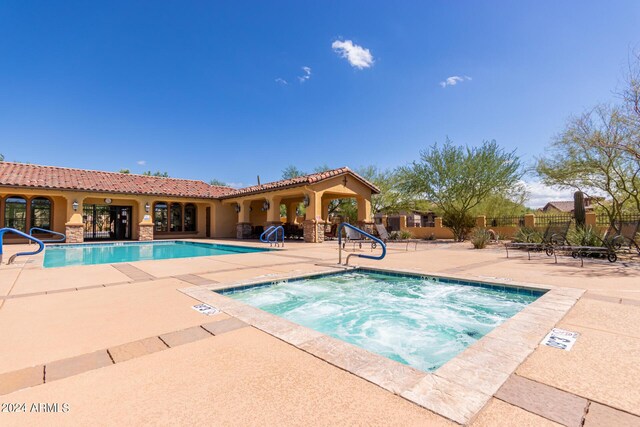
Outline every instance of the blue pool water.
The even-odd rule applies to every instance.
[[[183,241],[156,241],[140,243],[134,242],[121,243],[87,244],[55,245],[47,246],[45,250],[44,263],[44,268],[77,265],[84,265],[166,259],[175,258],[181,258],[262,252],[267,249]]]
[[[539,297],[543,292],[497,286],[491,286],[441,279],[386,274],[357,270],[353,272],[315,277],[225,292],[228,296],[305,326],[424,371],[434,371],[439,367]]]

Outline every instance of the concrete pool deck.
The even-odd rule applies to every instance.
[[[199,302],[178,290],[195,287],[203,291],[212,286],[241,281],[261,281],[336,270],[337,242],[319,244],[289,243],[283,251],[105,265],[42,269],[40,255],[0,268],[0,403],[69,403],[68,413],[0,413],[0,424],[101,424],[133,424],[142,419],[147,423],[180,424],[215,420],[219,424],[347,424],[452,425],[452,419],[477,425],[581,425],[608,425],[602,420],[616,420],[614,425],[640,425],[640,369],[636,361],[640,350],[640,334],[631,326],[640,321],[640,260],[616,263],[587,260],[582,269],[578,260],[562,256],[557,264],[543,255],[505,257],[504,249],[471,250],[468,244],[426,243],[407,253],[402,245],[391,245],[386,259],[379,261],[353,259],[353,264],[501,283],[527,283],[586,290],[555,326],[581,333],[571,352],[537,345],[523,362],[510,369],[490,368],[471,358],[465,367],[481,374],[496,371],[504,375],[504,385],[490,396],[478,412],[463,419],[451,414],[438,415],[362,378],[249,325],[229,330],[229,313],[206,316],[190,308]],[[4,246],[7,257],[27,246]],[[256,242],[222,242],[258,246]]]

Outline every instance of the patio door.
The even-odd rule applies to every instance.
[[[83,205],[84,240],[127,240],[131,238],[131,216],[132,208],[128,206],[94,205]]]
[[[113,224],[114,236],[115,240],[127,240],[131,238],[131,207],[120,207],[116,206],[112,207],[111,214],[111,220]]]

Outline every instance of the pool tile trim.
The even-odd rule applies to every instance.
[[[152,241],[123,241],[107,242],[101,241],[77,243],[58,243],[46,245],[46,248],[84,248],[92,246],[117,246],[154,245],[184,244],[212,248],[217,248],[226,250],[230,253],[225,255],[231,255],[270,252],[273,253],[284,250],[279,248],[258,246],[226,244],[227,243],[212,243],[189,240],[154,240]],[[46,267],[44,264],[46,251],[36,255],[34,259],[27,260],[26,264],[35,261],[37,267],[48,269],[55,269],[69,267],[65,265],[52,267]],[[118,264],[141,262],[150,260],[135,260],[133,261],[111,262],[105,263],[72,265],[75,267],[98,265],[110,265],[114,266]],[[200,255],[202,256],[175,258],[166,258],[169,259],[186,259],[212,257],[222,256],[220,255]],[[165,259],[158,259],[159,262]],[[20,264],[20,268],[25,267]]]
[[[204,303],[209,304],[238,319],[324,361],[385,389],[433,412],[460,424],[470,423],[521,364],[537,347],[546,335],[566,314],[583,294],[585,290],[502,280],[491,282],[466,277],[446,276],[406,270],[391,270],[367,267],[350,267],[336,266],[336,271],[285,276],[272,280],[260,278],[179,289],[183,293]],[[346,271],[363,271],[402,277],[418,277],[438,280],[448,283],[478,286],[539,295],[538,299],[432,373],[423,372],[369,351],[289,321],[285,319],[228,297],[224,294],[259,286],[270,286],[276,283],[341,274]],[[517,341],[510,339],[511,335],[517,337]]]

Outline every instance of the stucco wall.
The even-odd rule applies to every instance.
[[[238,220],[238,214],[235,212],[234,205],[229,203],[223,203],[219,201],[215,201],[212,205],[212,227],[211,229],[212,237],[217,238],[232,238],[236,236],[236,224]]]

